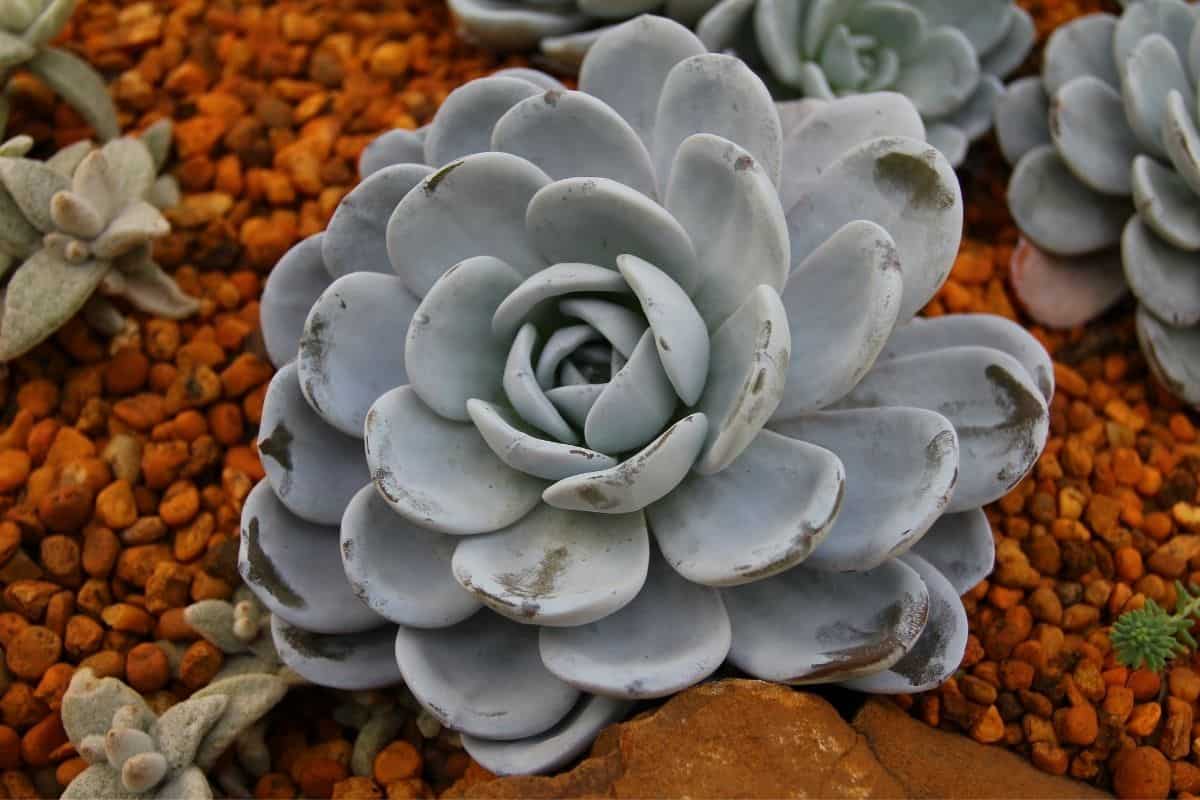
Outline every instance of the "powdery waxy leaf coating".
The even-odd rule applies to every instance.
[[[978,509],[1028,472],[1044,445],[1053,375],[1048,355],[1027,332],[996,317],[963,315],[926,322],[910,319],[939,289],[954,262],[962,226],[962,195],[949,160],[932,146],[917,106],[896,91],[776,106],[765,83],[733,56],[706,54],[698,37],[666,18],[642,16],[594,37],[575,93],[530,70],[507,71],[454,92],[428,129],[382,136],[363,155],[364,181],[329,229],[286,255],[264,289],[262,323],[272,359],[286,363],[265,398],[262,450],[269,475],[245,501],[240,571],[267,608],[280,659],[313,683],[360,690],[403,680],[434,723],[451,727],[488,769],[507,773],[551,769],[579,753],[598,728],[626,711],[628,701],[678,692],[712,674],[727,657],[756,677],[805,683],[875,679],[887,691],[914,691],[953,670],[967,634],[965,616],[946,613],[952,593],[990,566]],[[928,2],[921,6],[963,26],[955,36],[986,49],[1020,33],[1019,25]],[[489,25],[516,5],[487,4]],[[834,26],[841,6],[814,2]],[[380,238],[395,278],[381,273]]]
[[[1200,321],[1200,279],[1194,263],[1200,248],[1200,175],[1196,61],[1200,39],[1200,6],[1181,0],[1135,0],[1118,16],[1097,13],[1072,21],[1055,32],[1048,43],[1041,79],[1029,78],[1012,85],[997,108],[998,131],[1005,155],[1016,164],[1009,190],[1009,205],[1026,239],[1013,255],[1012,276],[1017,294],[1037,321],[1056,327],[1071,327],[1101,314],[1130,290],[1139,302],[1139,338],[1150,363],[1169,388],[1193,405],[1200,396],[1200,361],[1193,364],[1190,332]]]

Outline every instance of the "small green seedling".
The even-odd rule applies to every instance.
[[[1190,591],[1177,581],[1175,585],[1177,593],[1176,611],[1170,615],[1154,601],[1148,599],[1143,607],[1123,613],[1113,624],[1110,637],[1118,661],[1125,666],[1134,669],[1145,667],[1155,672],[1161,672],[1167,663],[1180,655],[1196,650],[1199,645],[1190,632],[1200,612],[1200,587],[1192,586]]]

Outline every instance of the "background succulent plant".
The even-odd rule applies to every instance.
[[[691,28],[718,0],[548,0],[448,0],[448,4],[460,29],[466,37],[490,49],[504,52],[540,50],[542,59],[550,66],[569,72],[577,70],[587,50],[596,39],[612,26],[631,17],[650,12],[663,14]]]
[[[186,607],[184,614],[186,621],[200,636],[218,648],[227,656],[214,680],[244,674],[267,673],[279,673],[284,667],[274,646],[273,638],[270,634],[270,614],[254,593],[243,586],[235,591],[232,602],[218,599],[201,600]],[[288,671],[283,676],[287,681],[293,678]]]
[[[171,176],[155,177],[166,159],[171,135],[169,121],[152,126],[143,136],[119,138],[98,147],[87,141],[70,146],[44,162],[25,157],[33,143],[26,137],[17,137],[0,148],[0,278],[7,277],[0,316],[0,363],[29,352],[85,306],[88,320],[110,336],[120,331],[125,320],[105,296],[123,298],[139,309],[175,319],[193,313],[197,306],[152,259],[152,241],[170,232],[168,223],[158,209],[175,203],[179,192]]]
[[[80,756],[91,764],[63,791],[62,800],[94,800],[98,798],[161,798],[165,800],[205,800],[214,796],[205,774],[244,731],[261,719],[287,692],[287,683],[275,675],[247,675],[216,681],[156,717],[139,694],[113,677],[99,679],[86,667],[76,672],[62,701],[62,724]]]
[[[67,23],[77,4],[77,0],[5,0],[0,6],[0,83],[6,87],[10,76],[19,69],[27,69],[43,81],[80,113],[101,139],[108,140],[119,136],[117,115],[104,80],[91,66],[69,52],[48,45]],[[0,135],[5,128],[9,110],[6,92],[0,92]]]
[[[1015,324],[988,315],[911,320],[947,277],[961,236],[962,202],[952,167],[923,138],[924,124],[910,101],[892,92],[776,106],[762,81],[735,57],[708,53],[694,34],[665,18],[645,16],[606,32],[587,53],[577,93],[536,72],[509,71],[465,85],[447,98],[428,130],[387,133],[363,153],[364,181],[344,199],[325,232],[296,245],[272,271],[262,301],[263,338],[279,369],[265,399],[259,444],[267,474],[244,504],[239,571],[270,611],[279,654],[296,671],[317,683],[361,690],[400,681],[488,767],[499,772],[537,771],[561,764],[638,698],[662,696],[704,679],[727,658],[754,676],[797,683],[840,681],[868,691],[906,692],[933,686],[957,667],[967,638],[959,595],[990,570],[994,547],[981,505],[1000,496],[1031,468],[1046,438],[1052,371],[1044,350]]]
[[[736,52],[762,74],[778,98],[811,97],[826,99],[855,93],[889,90],[909,96],[926,123],[928,141],[940,149],[956,167],[963,159],[970,143],[990,131],[993,106],[1003,87],[1000,80],[1022,64],[1035,41],[1031,16],[1009,0],[720,0],[700,21],[696,32],[711,50]]]
[[[1175,0],[1131,2],[1121,16],[1095,13],[1058,28],[1047,43],[1042,75],[1014,82],[997,107],[997,131],[1006,157],[1016,165],[1007,194],[1010,207],[1025,239],[1014,255],[1012,275],[1015,290],[1035,318],[1044,323],[1065,328],[1084,322],[1114,305],[1130,287],[1138,300],[1137,329],[1148,362],[1167,386],[1192,405],[1200,405],[1200,273],[1195,261],[1200,250],[1200,145],[1196,111],[1200,58],[1200,6]]]

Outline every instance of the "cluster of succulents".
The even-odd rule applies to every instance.
[[[909,99],[887,92],[776,105],[763,81],[736,57],[713,53],[689,30],[663,17],[641,16],[601,35],[585,56],[577,92],[534,70],[510,70],[467,84],[448,97],[427,129],[384,134],[362,156],[363,182],[342,201],[327,229],[295,246],[271,272],[261,301],[264,342],[278,370],[265,399],[258,443],[267,475],[245,501],[238,569],[268,609],[280,658],[315,684],[362,690],[404,681],[420,703],[490,769],[507,773],[550,769],[569,758],[637,699],[667,695],[705,678],[726,660],[756,677],[798,684],[833,682],[875,692],[914,692],[934,686],[958,668],[968,624],[958,596],[988,574],[995,554],[982,505],[1000,497],[1028,472],[1045,442],[1054,373],[1043,347],[1012,322],[984,314],[912,319],[945,281],[956,254],[964,219],[960,189],[948,159],[926,142],[922,117]]]
[[[496,50],[529,50],[537,46],[550,65],[570,70],[578,68],[587,49],[617,21],[646,12],[662,13],[695,29],[701,41],[712,51],[734,53],[760,74],[777,99],[813,98],[829,100],[850,94],[893,91],[907,95],[926,122],[926,139],[944,153],[955,167],[961,163],[970,144],[991,130],[994,104],[1003,91],[1002,80],[1022,63],[1035,42],[1032,18],[1011,0],[966,3],[952,0],[671,0],[546,2],[542,0],[449,0],[461,28],[471,38]]]
[[[10,77],[18,70],[28,70],[59,94],[67,103],[74,107],[102,140],[109,140],[119,135],[117,115],[103,78],[86,62],[65,50],[47,45],[65,27],[79,0],[7,0],[0,4],[0,85],[6,88]],[[4,130],[9,112],[7,91],[0,91],[0,135]]]
[[[1200,277],[1196,262],[1200,247],[1200,136],[1197,126],[1197,89],[1200,79],[1200,5],[1174,0],[1145,0],[1129,3],[1121,15],[1095,14],[1076,19],[1055,31],[1047,43],[1042,74],[1012,83],[997,107],[997,131],[1005,156],[1015,165],[1007,200],[1025,239],[1014,255],[1012,273],[1014,289],[1035,320],[1064,328],[1083,323],[1111,308],[1130,288],[1138,301],[1137,329],[1147,360],[1162,382],[1190,405],[1200,405]]]
[[[169,232],[169,225],[160,210],[177,202],[179,191],[172,176],[157,176],[169,153],[171,123],[162,120],[139,137],[122,137],[98,146],[86,141],[67,147],[44,162],[27,157],[33,142],[21,135],[0,146],[0,279],[5,279],[0,317],[0,363],[19,357],[49,337],[82,308],[88,321],[108,336],[121,332],[127,321],[109,298],[120,298],[145,311],[176,319],[193,313],[197,306],[152,259],[153,241]]]
[[[701,20],[696,30],[709,49],[735,52],[765,76],[777,98],[810,97],[827,99],[861,92],[894,91],[907,95],[926,122],[927,138],[957,167],[963,160],[970,144],[991,130],[994,104],[1003,91],[1002,80],[1023,62],[1033,46],[1035,33],[1031,16],[1010,0],[908,0],[899,3],[892,0],[720,0]]]
[[[245,731],[257,723],[286,693],[288,684],[276,675],[250,674],[216,681],[156,716],[138,693],[114,678],[98,678],[86,667],[76,672],[62,701],[62,722],[71,743],[89,764],[65,789],[62,800],[94,800],[98,798],[160,798],[164,800],[206,800],[215,796],[205,774]]]

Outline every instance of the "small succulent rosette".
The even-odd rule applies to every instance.
[[[62,700],[62,722],[71,743],[90,765],[67,786],[61,800],[210,800],[214,795],[205,773],[216,765],[218,758],[285,696],[288,684],[275,675],[246,675],[214,682],[157,716],[137,692],[114,678],[98,678],[87,667],[76,672]]]
[[[171,137],[171,123],[163,121],[150,127],[142,136],[117,138],[99,147],[85,140],[63,149],[44,162],[25,157],[33,144],[27,136],[16,137],[0,147],[0,279],[5,279],[0,308],[0,362],[7,362],[28,352],[50,336],[82,309],[91,325],[110,336],[121,332],[127,321],[107,297],[119,298],[144,311],[170,318],[182,318],[198,310],[196,301],[181,290],[152,259],[152,241],[169,233],[170,227],[160,210],[178,201],[178,187],[172,177],[156,175],[167,159]]]
[[[1034,44],[1035,32],[1031,16],[1010,0],[731,0],[721,0],[701,20],[696,31],[710,50],[735,52],[760,72],[778,98],[811,97],[826,99],[865,92],[894,91],[908,96],[926,122],[928,141],[940,149],[955,167],[963,161],[970,144],[991,130],[994,104],[1003,90],[1002,80],[1023,62]]]
[[[108,140],[120,135],[117,114],[104,79],[94,68],[68,51],[47,45],[65,27],[79,0],[4,0],[0,5],[0,83],[6,84],[12,73],[21,69],[29,70],[79,112],[101,139]],[[9,111],[6,93],[0,91],[0,133],[4,131]]]
[[[1024,238],[1014,254],[1011,274],[1015,291],[1036,321],[1055,327],[1071,327],[1089,321],[1114,305],[1131,289],[1138,300],[1137,329],[1146,358],[1162,382],[1190,405],[1200,405],[1200,167],[1200,133],[1197,128],[1197,88],[1200,71],[1200,5],[1173,0],[1146,0],[1129,4],[1121,16],[1094,14],[1076,19],[1054,32],[1047,44],[1042,75],[1013,82],[997,108],[997,132],[1006,158],[1016,165],[1008,189],[1008,204]]]
[[[1047,436],[1052,369],[1045,351],[1014,323],[986,315],[911,320],[946,279],[960,240],[963,210],[958,181],[945,157],[924,141],[922,118],[903,96],[885,92],[786,107],[786,125],[762,80],[737,58],[707,52],[695,34],[665,18],[645,15],[604,34],[586,56],[578,92],[528,70],[477,80],[450,94],[427,131],[387,133],[363,155],[365,180],[344,199],[326,231],[299,244],[275,267],[263,292],[262,321],[267,350],[280,366],[265,399],[259,445],[267,475],[245,501],[240,572],[270,611],[283,661],[315,683],[361,689],[399,681],[487,767],[501,773],[541,771],[563,764],[637,699],[663,696],[701,681],[726,660],[763,680],[838,683],[893,694],[931,688],[958,668],[968,627],[959,595],[988,574],[994,545],[981,505],[1003,496],[1034,464]]]
[[[662,14],[692,28],[718,0],[448,0],[448,5],[463,36],[488,49],[503,52],[526,52],[538,50],[543,65],[571,73],[577,71],[588,48],[605,32],[620,22],[644,13]]]

